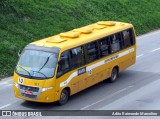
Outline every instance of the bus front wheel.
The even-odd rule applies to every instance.
[[[118,75],[118,70],[115,66],[112,70],[111,77],[109,78],[109,82],[112,83],[117,79]]]
[[[69,92],[65,89],[61,92],[60,99],[58,102],[59,105],[63,105],[67,103],[69,98]]]

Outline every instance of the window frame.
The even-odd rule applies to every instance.
[[[130,28],[126,29],[122,31],[121,32],[121,36],[123,41],[123,45],[124,49],[132,46],[135,45],[135,34],[133,28]],[[124,31],[128,31],[127,30],[129,31],[129,36],[130,40],[129,38],[130,42],[130,45],[128,46],[126,46],[124,41],[123,34]],[[131,32],[131,37],[130,34],[130,30]],[[131,41],[131,39],[132,39],[132,40]]]
[[[107,36],[105,37],[104,37],[98,40],[99,52],[99,58],[102,58],[107,56],[111,54],[110,47],[110,38],[111,37]],[[108,43],[107,44],[108,49],[107,47],[108,51],[107,55],[102,55],[101,50],[101,46],[103,45],[100,45],[100,41],[101,41],[104,40]]]
[[[83,45],[77,46],[70,49],[68,49],[64,51],[60,54],[59,54],[61,58],[61,55],[66,52],[70,53],[69,54],[69,70],[65,72],[60,75],[57,75],[58,73],[58,67],[56,73],[56,79],[57,78],[58,78],[70,71],[71,71],[75,69],[79,69],[81,67],[85,66],[87,64],[86,61],[85,55],[86,57],[85,53],[85,49],[84,46],[86,44],[83,44]],[[70,54],[72,49],[79,48],[77,47],[82,47],[83,48],[84,56],[84,64],[80,66],[75,68],[74,66],[74,68],[72,67],[71,66],[71,54]],[[60,61],[60,60],[59,59],[59,61]],[[59,68],[59,65],[58,66]]]
[[[123,48],[122,41],[123,43],[122,38],[121,32],[118,32],[109,36],[110,38],[110,45],[109,43],[110,47],[111,54],[113,54],[122,50],[123,50]],[[119,49],[114,52],[112,52],[112,46],[113,44],[117,44],[118,42],[119,46]],[[117,40],[117,36],[120,35],[120,39],[121,40],[116,41],[116,43],[112,43],[111,39],[112,40],[111,36],[112,38],[113,35],[115,35],[116,39]]]
[[[85,59],[87,64],[91,63],[99,59],[100,57],[99,47],[98,40],[94,40],[94,41],[89,42],[85,44],[84,45],[86,49],[85,50],[86,54],[85,52],[86,57],[89,57],[88,52],[88,50],[87,45],[95,42],[96,44],[94,45],[98,45],[95,47],[95,51],[93,52],[97,53],[95,52],[99,53],[95,56],[96,58],[91,61],[88,60],[88,58]],[[96,49],[96,47],[97,47],[97,48]]]
[[[70,61],[71,69],[73,70],[79,67],[80,67],[86,63],[85,58],[85,53],[83,45],[81,45],[74,48],[70,49],[69,48],[70,56]],[[83,53],[83,55],[81,52],[81,56],[82,58],[83,56],[84,62],[83,64],[81,60],[81,64],[79,66],[75,67],[73,67],[72,63],[71,59],[72,61],[71,54],[72,50],[78,48],[80,47]]]

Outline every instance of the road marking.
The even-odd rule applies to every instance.
[[[6,104],[8,105],[1,106],[0,109],[2,109],[11,105],[12,104]]]
[[[160,30],[156,30],[158,31],[154,31],[147,34],[142,35],[137,37],[137,39],[142,39],[150,36],[154,36],[153,35],[158,33],[159,31],[160,33]]]
[[[155,48],[157,49],[154,49],[150,52],[156,52],[154,51],[160,50],[160,48]]]
[[[144,55],[145,54],[142,54],[137,56],[135,57],[138,58]]]
[[[160,50],[160,48],[157,48],[152,50],[149,52],[154,52],[158,50]],[[138,58],[142,56],[144,56],[144,54],[139,54],[141,55],[137,55],[136,58]]]
[[[96,104],[105,100],[105,99],[106,98],[102,99],[96,102],[86,106],[80,109],[81,110],[83,110]]]
[[[9,83],[8,82],[1,82],[0,85],[4,85]]]
[[[84,107],[79,110],[86,110],[87,108],[92,106],[103,101],[107,99],[109,97],[106,97],[98,101]],[[126,90],[128,88],[123,88],[125,89],[122,89],[110,95],[110,97],[111,97],[120,93]]]
[[[122,89],[114,93],[116,94],[120,93],[126,90],[128,88],[123,88],[125,89]]]
[[[132,85],[130,86],[127,87],[130,88],[135,87]]]

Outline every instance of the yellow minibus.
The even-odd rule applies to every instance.
[[[70,96],[91,86],[95,84],[104,80],[108,80],[109,82],[113,82],[117,79],[118,73],[119,73],[135,63],[136,59],[136,38],[134,29],[133,24],[114,21],[101,21],[79,28],[40,40],[31,43],[26,46],[21,53],[16,67],[14,73],[14,81],[13,88],[15,96],[18,98],[25,100],[37,102],[58,102],[61,106],[68,102],[69,96]]]

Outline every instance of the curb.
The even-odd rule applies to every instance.
[[[0,82],[9,80],[13,79],[13,76],[9,76],[11,77],[8,77],[0,79]]]

